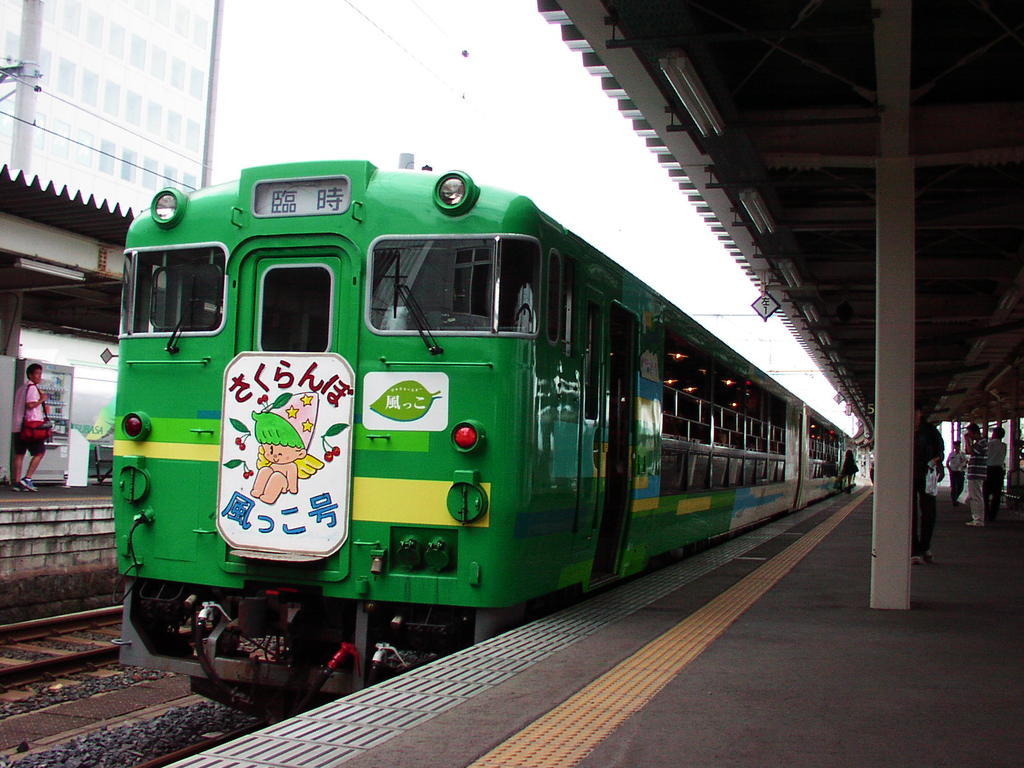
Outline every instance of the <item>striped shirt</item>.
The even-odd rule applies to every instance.
[[[970,447],[970,458],[967,470],[967,480],[984,480],[987,475],[987,441],[984,439],[979,439]]]

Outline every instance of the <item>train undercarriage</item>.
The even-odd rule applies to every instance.
[[[277,720],[380,681],[466,647],[515,624],[523,615],[521,608],[488,610],[461,607],[360,601],[323,597],[318,590],[251,585],[244,590],[228,590],[172,582],[135,579],[130,584],[126,598],[121,643],[121,662],[188,675],[195,693],[270,720]]]

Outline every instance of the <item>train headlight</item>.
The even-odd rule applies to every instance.
[[[443,213],[454,216],[466,213],[474,206],[479,195],[479,189],[466,172],[452,171],[441,176],[434,188],[434,202]]]
[[[156,224],[163,228],[169,228],[178,224],[183,217],[188,199],[182,191],[172,188],[167,188],[157,193],[151,204],[151,215]]]
[[[465,182],[462,178],[456,177],[447,177],[441,184],[438,189],[438,193],[441,200],[445,205],[452,207],[458,206],[464,199],[467,191]]]
[[[132,412],[124,416],[121,421],[122,430],[127,438],[134,440],[144,440],[150,432],[151,428],[151,422],[149,418],[146,414],[139,412]]]
[[[482,426],[478,422],[472,421],[466,421],[458,423],[452,430],[451,437],[454,445],[460,452],[470,452],[482,447],[485,437],[485,433]]]

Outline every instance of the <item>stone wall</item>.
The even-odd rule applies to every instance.
[[[0,585],[5,596],[0,602],[0,623],[9,623],[110,605],[117,602],[116,590],[118,583],[114,543],[113,508],[108,502],[103,504],[72,506],[42,506],[31,509],[0,509]]]

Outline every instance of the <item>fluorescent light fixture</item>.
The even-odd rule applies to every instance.
[[[85,279],[84,273],[78,270],[23,258],[19,258],[15,262],[16,267],[25,269],[47,275],[59,277],[71,280],[82,281]]]
[[[754,189],[745,189],[740,191],[739,196],[740,202],[759,233],[764,234],[774,232],[775,228],[775,223],[761,195]]]
[[[787,261],[778,261],[776,263],[779,270],[788,287],[797,288],[801,286],[802,282],[793,264]]]
[[[723,131],[723,121],[688,57],[680,52],[659,60],[659,65],[680,101],[704,137],[711,135],[721,135]]]

